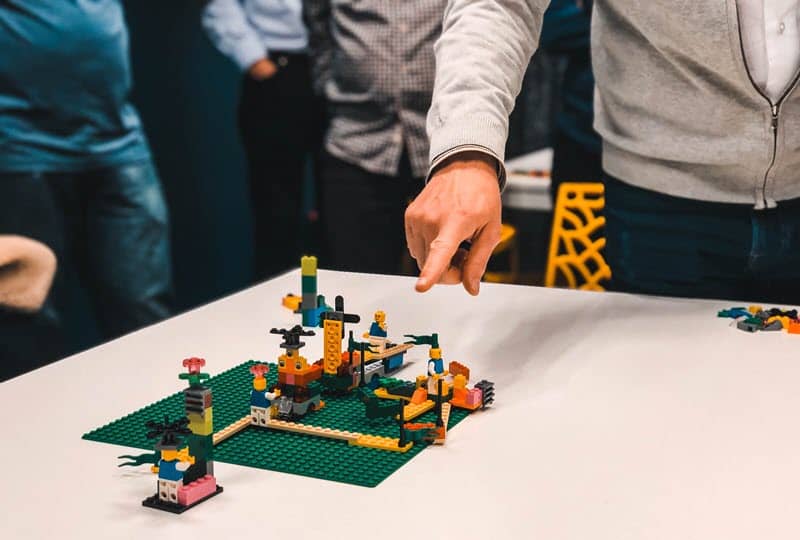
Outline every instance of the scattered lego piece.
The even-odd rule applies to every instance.
[[[786,310],[775,307],[766,310],[756,304],[747,308],[737,307],[718,311],[717,316],[722,317],[736,319],[736,327],[740,330],[750,333],[755,333],[761,331],[776,332],[784,329],[789,333],[800,333],[800,322],[797,309]]]

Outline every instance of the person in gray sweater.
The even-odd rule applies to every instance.
[[[682,296],[746,297],[800,302],[800,119],[800,95],[796,90],[800,69],[798,0],[595,0],[593,17],[592,54],[596,80],[595,127],[603,139],[603,165],[606,177],[607,258],[614,274],[613,289]],[[416,288],[424,292],[437,283],[463,283],[468,292],[478,294],[479,281],[500,232],[501,192],[504,181],[503,154],[509,116],[525,69],[537,43],[547,0],[451,0],[444,18],[443,33],[436,46],[437,68],[434,96],[427,120],[432,168],[426,188],[406,211],[408,248],[422,270]],[[451,259],[465,240],[472,243],[463,266],[451,266]]]

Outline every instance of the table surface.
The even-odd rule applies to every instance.
[[[800,535],[800,438],[796,414],[800,409],[800,337],[781,333],[746,334],[714,314],[736,302],[667,299],[486,284],[477,299],[454,287],[438,287],[426,296],[412,293],[412,279],[320,271],[319,290],[329,298],[343,293],[347,308],[368,320],[375,309],[387,310],[390,335],[439,331],[445,358],[471,365],[474,377],[495,380],[498,398],[494,407],[471,417],[451,431],[446,446],[429,448],[376,488],[371,489],[218,463],[215,471],[226,492],[178,517],[139,506],[154,491],[155,480],[146,467],[117,469],[117,456],[129,449],[81,440],[80,434],[182,388],[179,361],[188,356],[204,356],[213,374],[251,358],[273,360],[278,341],[266,332],[273,326],[292,324],[297,319],[280,306],[281,295],[299,289],[299,271],[286,275],[0,385],[0,421],[3,427],[0,539],[109,538],[217,540],[249,534],[267,538],[409,538],[415,529],[430,538],[655,539],[797,539]],[[420,347],[401,376],[411,378],[424,368],[426,348]],[[306,350],[313,359],[321,352],[319,340],[311,340]]]

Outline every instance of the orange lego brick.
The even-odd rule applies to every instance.
[[[468,381],[470,377],[470,369],[466,366],[456,361],[451,361],[448,368],[451,375],[455,376],[460,374],[464,376]]]

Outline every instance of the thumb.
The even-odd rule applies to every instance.
[[[501,226],[499,222],[492,222],[482,229],[474,240],[463,268],[463,283],[466,290],[472,295],[479,294],[480,280],[486,270],[489,260],[494,249],[499,242]]]

